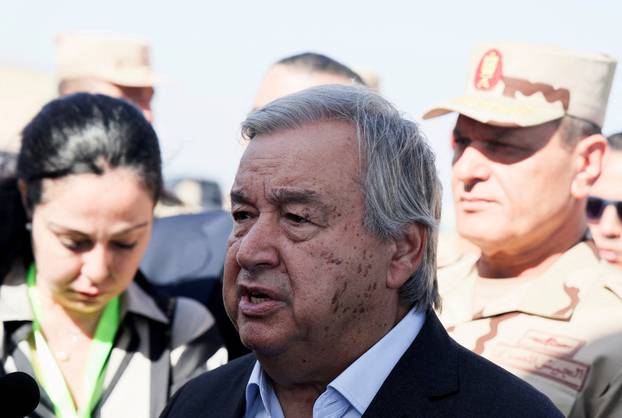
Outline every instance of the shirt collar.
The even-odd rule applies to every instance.
[[[339,375],[328,385],[338,392],[362,415],[369,406],[382,385],[399,360],[410,346],[420,331],[425,321],[425,314],[412,308],[403,319],[387,334]]]
[[[376,394],[392,370],[419,333],[425,321],[425,314],[412,308],[403,319],[387,334],[353,363],[328,385],[342,396],[362,415],[371,403]],[[275,395],[270,382],[259,362],[256,362],[246,387],[246,413],[253,408],[259,397],[265,410],[273,417],[282,416],[282,412]]]
[[[252,372],[246,387],[245,397],[246,401],[246,407],[245,416],[251,416],[250,412],[259,409],[255,407],[256,402],[261,402],[262,409],[267,412],[267,416],[274,418],[285,417],[268,377],[261,367],[260,363],[256,361]]]

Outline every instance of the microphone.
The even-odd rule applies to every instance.
[[[23,418],[36,409],[40,399],[40,394],[38,385],[34,379],[26,373],[20,372],[12,372],[0,378],[0,405],[2,405],[1,416],[7,418]]]

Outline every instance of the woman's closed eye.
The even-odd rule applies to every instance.
[[[61,237],[60,240],[61,244],[68,249],[78,252],[81,251],[86,251],[93,247],[93,241],[86,239],[76,239]]]
[[[60,241],[63,246],[68,249],[75,252],[79,252],[88,251],[93,248],[94,244],[93,240],[87,239],[76,239],[61,237]],[[118,240],[114,240],[109,242],[110,247],[114,249],[125,250],[130,250],[136,247],[137,241]]]
[[[136,241],[132,242],[118,241],[112,241],[111,244],[114,247],[118,249],[125,250],[129,250],[133,249],[136,245],[137,243]]]

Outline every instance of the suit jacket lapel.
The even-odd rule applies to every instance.
[[[449,337],[434,312],[428,312],[425,323],[419,334],[395,367],[381,387],[363,416],[364,418],[381,417],[429,417],[450,409],[452,404],[445,399],[441,402],[445,396],[457,392],[459,387],[458,374],[458,352],[453,341]]]
[[[229,402],[218,402],[217,404],[222,407],[212,411],[205,416],[224,417],[236,417],[243,418],[246,410],[246,402],[245,398],[246,386],[250,378],[256,359],[254,355],[250,354],[242,358],[236,373],[231,373],[226,379],[222,381],[221,386],[227,388],[226,392]]]

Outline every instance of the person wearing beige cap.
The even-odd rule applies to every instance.
[[[606,143],[600,132],[616,65],[616,61],[606,55],[581,53],[552,47],[517,44],[491,44],[478,46],[473,53],[465,94],[427,112],[424,119],[454,112],[459,114],[452,136],[453,151],[452,184],[458,234],[478,247],[480,253],[470,255],[439,269],[439,289],[444,303],[440,317],[453,339],[523,378],[548,396],[562,412],[571,417],[605,417],[622,416],[621,387],[612,383],[622,364],[622,275],[599,259],[592,242],[586,238],[587,225],[585,207],[590,188],[599,176]]]
[[[55,96],[55,89],[53,77],[49,74],[32,69],[0,65],[0,152],[11,153],[18,153],[21,140],[20,135],[21,131],[34,115],[39,111],[41,107]]]
[[[57,75],[59,82],[58,88],[60,96],[78,92],[86,92],[103,94],[114,97],[127,99],[141,109],[148,120],[153,121],[151,103],[154,93],[154,87],[159,80],[158,76],[154,73],[151,66],[149,45],[143,40],[129,36],[97,33],[65,33],[58,35],[56,40],[57,54]]]

